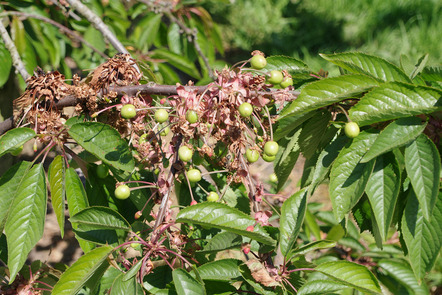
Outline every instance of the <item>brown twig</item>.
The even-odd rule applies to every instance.
[[[82,37],[82,36],[57,22],[53,20],[39,15],[28,13],[21,12],[17,11],[7,11],[0,14],[0,18],[9,15],[14,15],[26,18],[32,18],[37,19],[50,24],[58,28],[59,30],[67,35],[71,35],[79,41],[90,48],[104,58],[108,58],[110,57],[96,48]]]
[[[1,21],[0,22],[0,34],[4,42],[6,47],[10,53],[12,58],[13,64],[17,71],[18,71],[25,81],[30,77],[29,73],[27,72],[25,67],[21,59],[16,47],[14,43],[10,37],[5,27]]]

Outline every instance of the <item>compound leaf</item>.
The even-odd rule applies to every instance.
[[[185,222],[209,226],[221,229],[240,235],[248,237],[264,244],[273,245],[276,243],[263,228],[259,225],[254,226],[255,225],[255,220],[251,217],[240,211],[239,210],[220,203],[206,202],[187,207],[180,211],[177,216],[177,222]],[[251,231],[246,230],[248,226],[253,226],[255,230]]]

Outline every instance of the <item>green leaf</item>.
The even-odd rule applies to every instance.
[[[134,168],[135,163],[130,150],[126,141],[122,139],[118,131],[106,124],[94,122],[75,123],[68,131],[70,136],[80,145],[86,150],[96,156],[108,165],[124,171],[131,172]]]
[[[345,216],[358,201],[363,193],[374,164],[374,160],[367,163],[359,163],[363,156],[371,147],[378,134],[363,131],[343,148],[334,162],[331,169],[329,190],[336,220],[341,221]]]
[[[94,274],[97,270],[102,268],[108,264],[107,258],[113,250],[113,248],[109,246],[104,246],[92,250],[79,258],[75,263],[62,274],[59,280],[52,290],[52,295],[72,295],[77,294],[80,290]]]
[[[418,76],[420,77],[426,81],[431,82],[442,82],[442,66],[434,66],[432,67],[428,66],[423,69],[423,70]]]
[[[291,249],[292,249],[295,243],[301,228],[305,214],[307,206],[307,198],[308,192],[306,188],[299,191],[294,194],[284,202],[281,209],[280,228],[280,238],[279,243],[282,254],[286,257]]]
[[[106,45],[103,34],[99,31],[93,26],[89,26],[84,35],[84,39],[87,41],[98,50],[102,52],[104,52]]]
[[[323,240],[319,240],[321,241],[316,241],[303,246],[295,250],[291,250],[290,256],[292,257],[300,255],[305,255],[305,254],[318,249],[327,249],[336,246],[336,242],[335,241]]]
[[[124,295],[128,294],[135,295],[144,295],[143,289],[142,289],[141,285],[137,282],[137,278],[133,277],[127,280],[124,280],[124,274],[122,273],[116,277],[112,285],[110,295]]]
[[[248,237],[264,244],[273,245],[276,243],[260,225],[255,226],[252,232],[246,230],[247,227],[255,225],[255,220],[249,216],[235,208],[232,208],[224,204],[208,202],[206,203],[201,203],[191,206],[186,207],[179,212],[177,216],[177,222],[184,222],[209,226],[221,229],[240,235]]]
[[[392,150],[396,148],[406,144],[415,139],[425,128],[427,124],[422,124],[422,119],[415,117],[407,117],[398,119],[389,124],[379,135],[376,139],[372,147],[364,156],[360,162],[367,162],[382,154]]]
[[[197,268],[200,275],[203,280],[229,281],[241,276],[238,267],[242,262],[242,261],[235,259],[223,259],[215,261],[206,263]]]
[[[97,229],[121,229],[127,231],[131,230],[130,223],[122,217],[120,213],[111,208],[96,206],[92,206],[94,207],[89,207],[82,210],[71,217],[70,221],[90,230]]]
[[[344,75],[336,77],[328,78],[313,82],[304,87],[297,99],[292,102],[288,107],[283,110],[280,119],[290,116],[303,114],[341,101],[350,98],[367,91],[380,84],[377,80],[365,75],[354,74],[356,75]]]
[[[298,291],[297,295],[321,295],[339,291],[343,289],[348,288],[348,286],[342,283],[334,281],[328,280],[313,280],[315,281],[310,281],[303,285]]]
[[[43,235],[44,225],[46,214],[47,196],[45,176],[42,164],[36,164],[26,173],[17,190],[17,194],[10,208],[5,227],[5,233],[7,237],[9,255],[8,260],[8,266],[10,273],[10,282],[13,282],[18,272],[25,262],[29,253]]]
[[[291,57],[279,55],[273,55],[266,58],[267,64],[265,68],[265,70],[271,71],[272,70],[286,70],[290,73],[291,72],[295,72],[300,69],[304,69],[308,68],[307,64],[306,64],[302,61],[298,59]]]
[[[65,185],[66,197],[70,216],[73,216],[77,213],[89,206],[88,201],[85,190],[81,181],[78,175],[72,167],[65,170]],[[80,246],[85,253],[92,249],[93,245],[79,239]],[[77,225],[73,225],[74,231],[77,227]]]
[[[161,13],[157,14],[153,13],[148,15],[137,25],[140,29],[140,36],[136,39],[139,48],[145,48],[147,51],[154,41],[159,31],[160,26],[162,17]]]
[[[439,254],[442,244],[442,192],[439,192],[438,199],[434,207],[433,214],[431,221],[425,220],[422,208],[413,190],[410,190],[410,192],[402,219],[401,233],[406,244],[411,265],[418,280],[424,278],[426,272],[429,272],[432,268]]]
[[[321,264],[317,266],[315,270],[320,272],[344,284],[362,292],[372,294],[374,293],[377,294],[381,293],[379,283],[376,278],[365,266],[351,262],[347,261],[329,261]]]
[[[410,143],[405,149],[405,167],[413,188],[417,196],[424,215],[425,219],[430,220],[433,209],[436,201],[439,188],[440,178],[441,161],[439,153],[433,142],[425,135],[421,134],[416,140]]]
[[[203,285],[199,282],[183,269],[176,269],[172,271],[173,281],[178,295],[190,295],[194,294],[197,295],[201,295],[206,294],[206,291]]]
[[[407,75],[398,67],[382,58],[358,52],[347,52],[349,53],[327,54],[320,54],[321,57],[353,73],[366,74],[384,81],[399,81],[409,83],[411,82]]]
[[[57,218],[61,233],[61,237],[65,236],[64,235],[65,211],[65,194],[66,196],[65,187],[65,181],[64,177],[65,171],[65,167],[64,158],[61,156],[56,156],[52,162],[49,167],[48,174],[48,178],[50,186],[51,196],[51,202],[55,213]]]
[[[0,68],[0,88],[6,83],[9,78],[10,71],[12,67],[12,60],[9,52],[6,48],[3,42],[1,42],[0,45],[0,64],[2,65]]]
[[[242,243],[242,237],[236,234],[229,232],[221,232],[216,235],[210,239],[209,239],[208,243],[204,248],[203,250],[197,251],[201,253],[212,252],[216,252],[225,250],[237,247],[240,247]]]
[[[321,141],[323,134],[327,131],[327,127],[331,118],[331,113],[327,111],[328,112],[318,112],[308,121],[304,125],[302,129],[301,133],[299,137],[299,143],[301,150],[305,158],[309,159],[314,155],[318,146]]]
[[[173,53],[180,54],[182,53],[181,44],[181,39],[180,28],[177,23],[172,23],[168,28],[167,36],[168,46],[169,48]]]
[[[195,64],[186,57],[182,55],[176,54],[165,49],[156,49],[153,54],[152,58],[160,59],[164,59],[165,60],[178,69],[187,74],[195,78],[199,79],[202,77],[201,76],[196,67]]]
[[[140,269],[141,267],[145,262],[143,259],[141,259],[133,266],[125,273],[124,272],[123,281],[126,281],[130,279],[134,278]]]
[[[403,260],[383,259],[378,262],[378,266],[385,270],[388,274],[399,282],[403,285],[407,287],[411,294],[418,295],[428,295],[429,293],[428,289],[425,284],[420,285],[415,276],[409,264]]]
[[[11,149],[22,146],[25,143],[36,135],[34,130],[24,127],[20,127],[22,128],[15,128],[8,131],[3,135],[0,138],[0,157]]]
[[[382,240],[386,240],[394,212],[399,192],[401,181],[401,175],[399,165],[396,160],[393,153],[388,153],[376,158],[376,162],[372,173],[369,179],[365,190],[371,205],[375,219],[379,228]]]
[[[289,134],[299,126],[312,117],[316,112],[313,111],[308,113],[295,114],[283,118],[279,118],[277,122],[276,129],[274,132],[274,141],[278,141],[284,137]]]
[[[310,187],[310,191],[313,192],[318,185],[323,181],[329,172],[334,162],[338,156],[343,147],[346,145],[349,140],[347,137],[341,136],[330,142],[321,152],[318,157],[315,168],[313,173]]]
[[[410,79],[412,79],[412,80],[424,69],[426,64],[428,60],[429,54],[427,53],[420,58],[415,66],[415,67],[410,75]]]
[[[424,86],[418,86],[396,82],[385,83],[369,92],[354,106],[350,109],[349,114],[351,120],[356,122],[361,126],[367,125],[399,118],[412,116],[424,113],[431,113],[442,109],[441,91],[437,89]]]
[[[278,178],[277,191],[280,191],[286,182],[291,173],[300,153],[300,147],[298,141],[300,133],[302,129],[300,128],[292,135],[290,137],[286,137],[279,142],[279,149],[275,159],[275,164],[274,170]]]
[[[7,172],[4,173],[0,179],[0,233],[3,232],[3,227],[5,224],[9,211],[11,205],[14,199],[17,195],[17,190],[20,184],[23,180],[27,172],[31,166],[31,163],[26,161],[22,161],[9,168]]]

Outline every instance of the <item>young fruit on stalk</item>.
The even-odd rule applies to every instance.
[[[168,125],[167,127],[163,128],[160,133],[160,136],[167,136],[170,131],[170,129]]]
[[[358,136],[360,132],[360,129],[357,123],[353,122],[349,122],[345,125],[344,129],[346,136],[350,138],[354,138]]]
[[[258,161],[259,157],[259,152],[255,150],[248,148],[246,151],[246,156],[247,160],[249,163],[253,163],[257,161]]]
[[[276,156],[277,152],[278,152],[279,146],[277,142],[273,141],[269,141],[265,143],[264,148],[264,154],[266,154],[268,156]]]
[[[188,122],[192,124],[197,122],[198,120],[198,115],[196,111],[192,110],[188,110],[186,113],[185,117]]]
[[[252,57],[250,61],[251,67],[255,69],[260,70],[264,68],[266,66],[267,62],[265,57],[259,54],[257,54]]]
[[[286,88],[293,85],[293,79],[290,77],[286,76],[286,78],[285,76],[280,84],[281,88]]]
[[[115,190],[114,194],[117,199],[123,200],[127,199],[130,195],[130,188],[126,185],[119,185]]]
[[[201,172],[197,169],[191,169],[187,171],[187,176],[189,181],[193,183],[199,182],[200,181],[202,177],[201,176]]]
[[[134,105],[130,104],[127,104],[123,106],[120,112],[122,117],[126,119],[131,119],[135,117],[137,113]]]
[[[272,70],[271,72],[270,70],[269,76],[267,80],[270,84],[276,85],[281,83],[283,80],[283,75],[281,71],[276,70]]]
[[[219,197],[219,196],[216,192],[212,191],[207,195],[207,201],[211,202],[215,202],[218,201]]]
[[[97,166],[96,172],[98,177],[102,179],[106,178],[109,174],[109,170],[108,168],[105,164],[101,164]]]
[[[276,174],[277,173],[272,173],[271,175],[270,173],[269,180],[269,181],[273,183],[277,183],[278,182],[278,178]]]
[[[167,121],[169,117],[169,113],[164,109],[157,109],[154,115],[155,121],[159,123],[163,123]]]
[[[192,159],[193,153],[193,151],[191,149],[186,146],[181,146],[178,151],[178,155],[180,160],[184,162],[188,162]]]
[[[238,108],[238,110],[239,112],[242,117],[250,117],[253,111],[253,107],[250,103],[246,102],[243,102]]]
[[[276,156],[270,156],[264,153],[262,156],[263,160],[267,162],[273,162],[275,160]]]

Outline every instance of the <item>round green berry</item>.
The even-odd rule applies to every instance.
[[[277,142],[273,141],[269,141],[265,143],[264,148],[264,153],[269,156],[276,156],[277,152],[278,152],[279,146]]]
[[[191,182],[195,183],[200,181],[202,177],[201,176],[201,172],[197,169],[191,169],[187,171],[187,176],[190,182]]]
[[[128,186],[126,185],[121,185],[116,188],[114,193],[116,198],[122,200],[127,199],[130,195],[130,190]]]
[[[188,110],[186,113],[185,117],[188,122],[192,124],[197,122],[198,120],[198,115],[196,111],[192,110]]]
[[[250,149],[250,148],[246,150],[246,157],[249,163],[253,163],[257,161],[258,161],[259,157],[259,152],[253,149]]]
[[[238,108],[238,110],[239,112],[242,117],[250,117],[253,111],[253,107],[250,103],[246,102],[243,102]]]
[[[188,162],[192,159],[193,153],[193,151],[191,149],[186,146],[181,146],[178,151],[178,155],[180,160],[184,162]]]
[[[276,70],[272,70],[271,72],[270,70],[269,76],[267,80],[270,83],[274,85],[280,84],[283,80],[283,75],[281,71]]]
[[[290,77],[284,77],[281,83],[280,84],[281,88],[286,88],[293,85],[293,79]]]
[[[207,201],[211,202],[215,202],[218,201],[219,197],[219,196],[216,192],[212,191],[207,195]]]
[[[276,174],[277,173],[272,173],[271,175],[270,173],[269,180],[269,181],[273,183],[277,183],[278,182],[278,178]]]
[[[137,113],[134,105],[130,104],[127,104],[123,106],[120,112],[121,112],[121,116],[126,119],[131,119],[135,117]]]
[[[358,136],[360,132],[360,129],[357,123],[353,122],[349,122],[347,123],[346,124],[344,130],[347,137],[352,138],[354,138]]]
[[[259,70],[265,67],[267,63],[266,58],[263,56],[259,54],[258,54],[256,55],[255,55],[251,58],[250,63],[252,68]]]
[[[169,113],[164,109],[157,109],[154,115],[155,121],[159,123],[163,123],[167,121],[169,117]]]
[[[169,134],[170,130],[169,126],[164,127],[166,128],[161,129],[160,136],[167,136]]]
[[[270,156],[266,154],[263,154],[262,157],[264,161],[269,162],[273,162],[275,160],[276,156]]]
[[[105,164],[101,164],[97,166],[96,172],[98,177],[102,179],[106,178],[109,174],[109,170],[108,168]]]

